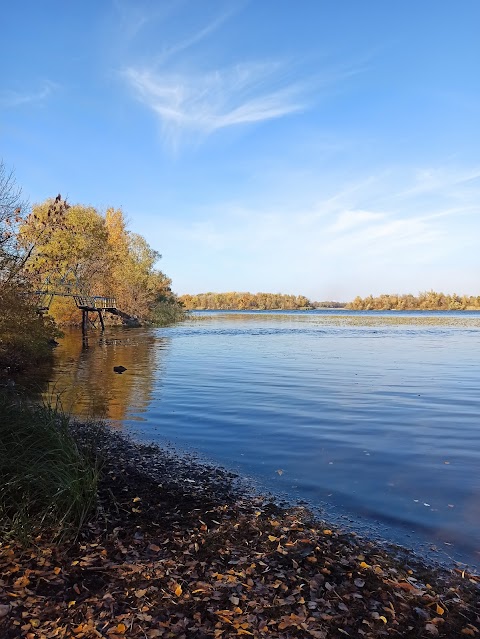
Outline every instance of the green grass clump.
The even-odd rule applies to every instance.
[[[67,417],[59,410],[50,406],[31,405],[4,393],[0,393],[0,538],[25,542],[38,535],[47,534],[53,539],[62,539],[76,535],[95,505],[99,470],[96,461],[79,448],[69,429]]]
[[[187,314],[184,307],[174,300],[164,300],[157,303],[151,313],[151,322],[156,326],[167,326],[185,320]]]

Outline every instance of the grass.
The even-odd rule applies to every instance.
[[[162,301],[157,303],[152,312],[151,322],[156,326],[167,326],[182,321],[186,318],[186,312],[183,306],[173,301]]]
[[[47,534],[52,538],[60,540],[76,535],[95,506],[99,471],[98,464],[91,454],[81,450],[70,433],[68,419],[58,407],[46,405],[32,405],[8,393],[0,393],[0,538],[26,542],[39,535]]]

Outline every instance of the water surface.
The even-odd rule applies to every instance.
[[[85,348],[78,332],[68,333],[58,348],[52,384],[65,406],[80,416],[100,416],[131,430],[143,440],[174,443],[179,449],[193,449],[212,460],[255,478],[261,487],[299,499],[324,510],[325,516],[426,552],[435,547],[437,553],[480,567],[480,435],[479,420],[480,362],[480,313],[361,313],[317,312],[247,313],[199,313],[182,325],[161,329],[110,329],[103,335],[92,332]],[[113,365],[127,366],[124,375],[114,374]]]

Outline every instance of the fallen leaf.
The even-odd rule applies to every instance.
[[[10,612],[11,608],[11,606],[10,605],[0,604],[0,618],[1,618],[5,616]]]
[[[423,592],[410,583],[405,581],[401,582],[397,582],[392,580],[386,580],[386,584],[387,583],[395,587],[414,594],[420,594]]]

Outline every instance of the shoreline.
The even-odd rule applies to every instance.
[[[340,637],[480,637],[480,621],[476,607],[480,591],[480,577],[460,571],[428,567],[406,552],[401,558],[375,544],[317,521],[305,507],[282,508],[270,499],[252,494],[234,473],[153,446],[138,443],[104,425],[75,423],[72,428],[80,447],[98,451],[103,462],[96,518],[84,527],[76,543],[56,547],[46,539],[36,539],[34,547],[0,546],[0,631],[5,639],[67,637],[197,638],[239,636],[325,639]]]
[[[232,489],[235,493],[272,502],[285,511],[300,508],[309,513],[313,521],[320,522],[360,541],[372,544],[393,556],[408,557],[410,563],[416,563],[432,570],[447,571],[459,569],[480,577],[480,566],[472,562],[459,551],[456,557],[450,548],[442,548],[443,541],[434,538],[417,540],[407,524],[404,531],[393,534],[388,524],[344,509],[326,501],[316,504],[295,492],[279,486],[267,485],[265,477],[253,471],[246,473],[236,464],[230,464],[215,460],[206,453],[202,453],[193,447],[183,446],[170,439],[151,441],[132,428],[120,431],[119,435],[139,446],[158,450],[180,463],[184,460],[187,465],[202,468],[206,468],[232,478]]]

